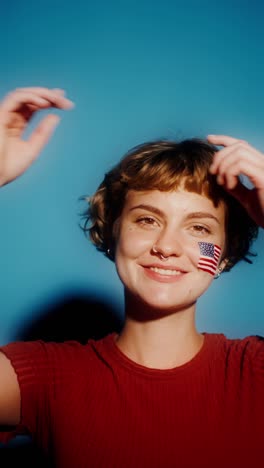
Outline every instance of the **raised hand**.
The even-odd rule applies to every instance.
[[[57,115],[51,114],[45,116],[37,127],[32,133],[28,140],[23,140],[23,134],[34,113],[40,110],[52,108],[65,109],[69,109],[73,107],[73,103],[64,96],[64,91],[57,89],[50,89],[38,87],[30,87],[18,89],[8,94],[3,100],[0,105],[0,186],[10,182],[22,174],[31,164],[37,157],[50,138],[60,119]]]
[[[215,153],[213,162],[210,169],[211,173],[216,175],[218,183],[221,185],[239,201],[244,206],[248,213],[259,226],[264,227],[264,155],[260,152],[248,144],[246,141],[223,135],[208,135],[207,140],[211,143],[218,146],[223,146],[224,148]],[[252,190],[244,186],[239,179],[240,174],[246,175],[253,185]]]

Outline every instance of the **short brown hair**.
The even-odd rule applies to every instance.
[[[224,271],[229,271],[238,261],[243,260],[253,263],[248,257],[255,255],[249,250],[258,233],[258,227],[238,201],[217,184],[216,177],[209,172],[213,156],[218,149],[204,140],[193,138],[179,142],[162,140],[142,144],[132,149],[122,158],[120,162],[109,171],[93,196],[84,198],[88,201],[88,207],[82,217],[82,227],[98,250],[103,252],[113,260],[115,256],[109,255],[109,251],[114,253],[115,245],[114,224],[122,212],[127,192],[131,190],[141,191],[146,190],[172,191],[180,186],[189,191],[205,195],[212,200],[216,207],[222,200],[226,207],[226,234],[227,238],[225,256],[228,260]]]

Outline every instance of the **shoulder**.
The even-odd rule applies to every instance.
[[[243,338],[238,338],[234,339],[228,338],[224,335],[218,335],[223,349],[227,353],[231,353],[235,355],[243,357],[248,356],[255,357],[258,355],[264,355],[264,337],[256,335],[247,336]]]
[[[86,370],[95,365],[100,359],[100,350],[109,339],[109,336],[99,340],[89,340],[84,344],[76,341],[56,342],[33,341],[31,342],[14,342],[0,348],[0,351],[4,353],[11,362],[15,370],[20,369],[29,369],[37,372],[41,369],[51,370],[58,369],[62,372],[67,372],[76,373],[85,366]]]
[[[243,338],[231,339],[222,334],[207,334],[207,340],[210,344],[211,351],[217,360],[224,363],[226,368],[228,367],[233,369],[237,368],[242,372],[247,372],[247,371],[259,373],[264,375],[264,337],[256,335],[248,336]]]
[[[225,334],[211,333],[205,333],[206,338],[211,347],[217,348],[218,350],[226,353],[231,352],[237,354],[245,353],[249,354],[262,353],[264,350],[264,337],[259,335],[253,335],[247,336],[243,338],[228,338]]]

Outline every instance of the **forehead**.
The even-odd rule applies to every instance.
[[[194,192],[190,192],[183,189],[179,189],[171,191],[165,191],[153,190],[141,191],[129,190],[126,197],[123,211],[127,213],[131,210],[134,210],[137,206],[140,209],[144,209],[144,207],[152,207],[156,208],[169,218],[173,216],[181,216],[183,217],[191,213],[202,212],[210,214],[214,216],[218,219],[220,224],[224,224],[225,220],[225,206],[223,202],[220,202],[218,206],[216,207],[211,199],[209,199],[206,195],[198,194]]]

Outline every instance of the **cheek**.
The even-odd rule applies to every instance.
[[[198,270],[199,279],[197,282],[197,289],[196,293],[198,298],[202,296],[208,289],[212,283],[214,279],[212,275],[208,274],[208,273],[201,270]]]
[[[197,268],[200,257],[200,253],[199,249],[198,242],[186,242],[185,245],[183,253],[188,259],[190,261],[194,268]]]
[[[221,247],[216,244],[205,242],[198,242],[199,252],[199,260],[197,265],[199,269],[207,273],[213,277],[214,277],[215,274],[221,257]]]
[[[151,250],[153,243],[152,236],[146,233],[139,232],[138,229],[131,227],[127,227],[119,230],[119,235],[116,241],[116,253],[125,256],[132,257],[136,257],[141,254],[147,252]]]
[[[203,293],[209,286],[212,282],[216,273],[218,264],[219,264],[221,255],[221,250],[217,245],[210,243],[202,243],[206,245],[206,247],[210,246],[210,250],[214,249],[214,255],[212,255],[212,252],[204,252],[204,251],[199,244],[202,244],[198,241],[191,245],[186,248],[185,253],[188,257],[198,274],[197,279],[197,284],[195,281],[192,288],[192,291],[199,287],[203,286]]]

